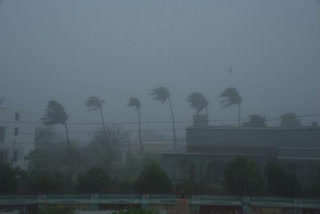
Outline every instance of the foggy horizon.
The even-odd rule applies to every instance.
[[[5,97],[5,105],[15,108],[30,110],[40,119],[44,114],[48,100],[56,100],[62,104],[69,116],[68,122],[100,122],[98,112],[89,112],[84,103],[89,96],[96,96],[105,101],[103,108],[107,122],[136,122],[136,111],[127,106],[130,97],[138,97],[142,103],[142,121],[170,121],[170,114],[167,103],[162,104],[153,100],[150,94],[152,89],[159,86],[167,87],[171,94],[176,121],[191,121],[195,112],[186,101],[186,97],[193,92],[202,92],[209,102],[209,120],[237,120],[237,107],[222,108],[219,96],[225,88],[236,87],[243,99],[242,108],[242,120],[246,120],[250,114],[264,115],[268,118],[274,118],[288,112],[293,112],[299,115],[319,113],[320,101],[319,71],[320,67],[319,1],[286,0],[256,1],[247,0],[237,1],[155,1],[118,1],[114,0],[106,1],[10,1],[2,0],[0,4],[0,66],[1,72],[0,97]],[[304,125],[310,125],[312,120],[319,122],[319,116],[302,119]],[[266,122],[270,125],[277,125],[277,122]],[[161,127],[172,127],[170,123]],[[150,126],[144,125],[143,130]]]

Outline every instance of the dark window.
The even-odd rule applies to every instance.
[[[17,111],[15,114],[15,121],[19,121],[20,119],[20,115]]]
[[[19,128],[15,128],[14,131],[14,136],[18,136],[19,134]]]
[[[5,127],[0,127],[0,142],[4,142],[5,140]]]

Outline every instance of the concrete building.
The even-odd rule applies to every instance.
[[[144,152],[149,153],[157,153],[155,154],[170,152],[170,151],[174,151],[185,152],[186,146],[185,148],[185,143],[180,141],[177,142],[176,148],[174,148],[174,145],[173,140],[159,140],[155,141],[143,141],[143,146]],[[128,147],[128,151],[133,152],[139,152],[140,150],[140,146],[139,142],[131,142]]]
[[[17,109],[5,107],[0,107],[0,161],[6,162],[15,167],[19,167],[23,169],[27,169],[27,161],[25,161],[25,156],[29,154],[34,148],[35,123],[31,123],[35,121],[34,114],[28,111]]]
[[[268,161],[278,161],[295,174],[302,183],[307,183],[313,178],[316,171],[315,169],[320,166],[320,127],[315,125],[292,128],[270,127],[262,127],[258,128],[248,127],[210,126],[202,117],[200,122],[196,120],[192,126],[186,128],[186,152],[168,152],[162,154],[163,166],[174,183],[179,183],[185,179],[192,178],[198,185],[202,182],[209,183],[217,183],[222,182],[225,166],[232,160],[238,156],[245,156],[255,160],[258,166],[262,169]]]

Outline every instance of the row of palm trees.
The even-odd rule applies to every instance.
[[[42,119],[45,125],[50,125],[61,124],[65,126],[67,144],[69,149],[70,145],[67,122],[68,116],[63,107],[59,102],[52,100],[47,103],[48,105],[44,116]],[[150,95],[153,96],[153,99],[160,102],[162,104],[168,102],[171,115],[172,124],[173,138],[174,148],[176,148],[177,139],[176,136],[175,121],[171,98],[170,92],[167,88],[163,87],[158,87],[153,89]],[[223,108],[233,105],[238,105],[238,124],[240,127],[241,115],[241,107],[242,99],[238,92],[235,88],[227,88],[219,97],[226,98],[220,102],[223,104]],[[190,103],[190,107],[194,108],[199,115],[204,109],[208,116],[208,105],[209,103],[204,95],[198,92],[193,92],[187,97],[186,101]],[[85,102],[86,107],[87,106],[89,111],[98,110],[100,114],[103,130],[106,134],[106,129],[105,125],[104,116],[102,108],[104,101],[94,96],[90,96]],[[129,107],[134,107],[138,114],[138,134],[140,147],[140,151],[143,152],[143,147],[141,133],[141,104],[140,100],[136,97],[130,97],[128,104]]]
[[[168,100],[170,112],[171,112],[172,126],[173,136],[174,148],[176,148],[176,135],[175,122],[171,99],[170,93],[168,89],[164,87],[159,87],[152,89],[151,96],[153,96],[154,100],[159,101],[163,104]],[[223,109],[232,105],[238,105],[238,124],[240,127],[241,115],[241,107],[242,99],[237,90],[238,89],[231,87],[233,88],[228,88],[224,90],[224,92],[219,96],[226,99],[221,101],[221,104],[224,104]],[[204,95],[198,92],[193,92],[187,97],[186,101],[190,103],[190,107],[194,108],[198,114],[205,110],[208,116],[208,107],[209,103]],[[138,120],[139,134],[140,150],[143,151],[143,147],[141,137],[141,120],[140,115],[141,115],[140,111],[141,103],[138,98],[132,97],[129,101],[128,106],[134,106],[138,112]]]

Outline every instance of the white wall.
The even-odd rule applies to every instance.
[[[24,160],[25,156],[29,154],[34,148],[34,139],[35,135],[36,119],[33,113],[24,110],[9,108],[0,108],[0,127],[5,127],[5,132],[4,141],[0,143],[0,151],[9,153],[6,161],[14,166],[18,166],[24,169],[28,168],[27,167],[27,162]],[[19,120],[16,121],[15,116],[16,113],[19,113]],[[19,130],[16,136],[15,131],[16,127]],[[14,154],[16,150],[16,155]]]

